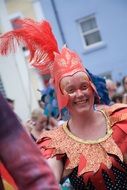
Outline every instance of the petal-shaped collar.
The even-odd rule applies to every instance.
[[[108,154],[112,154],[117,155],[123,162],[123,156],[121,151],[117,144],[115,142],[112,136],[112,130],[110,126],[110,120],[104,111],[102,111],[106,119],[107,125],[107,132],[105,136],[95,141],[85,141],[75,136],[69,131],[67,127],[67,123],[64,124],[60,127],[51,132],[47,132],[43,134],[41,140],[40,139],[41,147],[46,150],[50,149],[54,149],[53,150],[50,156],[50,157],[67,154],[66,155],[67,157],[67,161],[65,165],[65,170],[72,169],[73,169],[78,166],[78,174],[79,176],[83,174],[88,172],[92,172],[96,173],[99,169],[102,163],[103,164],[109,169],[112,165],[112,159],[110,155]],[[46,146],[42,143],[47,140],[48,140],[48,145]]]

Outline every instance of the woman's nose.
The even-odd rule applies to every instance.
[[[83,96],[83,91],[79,89],[77,89],[76,94],[78,96]]]

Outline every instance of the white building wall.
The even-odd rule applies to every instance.
[[[15,100],[15,111],[23,121],[26,121],[30,116],[31,110],[38,107],[36,93],[31,81],[31,73],[28,64],[25,59],[23,52],[18,47],[16,53],[5,57],[1,56],[0,57],[0,74],[6,93],[7,97]],[[0,11],[0,27],[2,31],[2,33],[6,32],[12,29],[11,25],[9,21],[8,15],[5,4],[4,0],[0,0],[0,9],[3,11]],[[39,87],[37,88],[43,88],[43,83],[41,87],[40,82],[39,81]],[[37,73],[33,71],[32,71],[32,73]],[[38,74],[34,74],[37,79],[36,75]]]
[[[39,21],[45,18],[42,7],[40,3],[40,0],[32,0],[32,3],[35,15],[37,21]]]

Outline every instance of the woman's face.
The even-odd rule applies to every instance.
[[[83,113],[89,110],[93,107],[94,101],[94,93],[87,75],[83,72],[78,72],[73,75],[65,77],[61,80],[60,85],[61,89],[63,94],[67,94],[69,97],[69,101],[67,107],[70,113],[70,114],[77,113]]]

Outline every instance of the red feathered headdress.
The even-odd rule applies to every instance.
[[[33,66],[40,70],[43,74],[47,74],[50,73],[52,77],[56,91],[58,102],[59,108],[61,109],[66,106],[67,106],[68,100],[68,96],[63,95],[61,92],[59,85],[61,79],[65,76],[74,74],[75,72],[82,71],[86,73],[88,75],[78,55],[74,52],[65,47],[64,46],[61,52],[59,52],[59,51],[56,39],[55,38],[50,25],[47,21],[43,20],[42,22],[36,22],[31,19],[19,19],[15,22],[23,27],[21,29],[17,29],[13,31],[8,32],[2,36],[0,38],[0,54],[5,55],[9,53],[9,51],[15,51],[16,49],[16,45],[22,44],[23,45],[30,51],[30,61]],[[88,76],[88,80],[90,81],[91,86],[95,92],[97,94],[96,90],[93,84],[89,78]]]
[[[39,69],[43,74],[51,72],[49,70],[54,60],[54,52],[60,53],[59,52],[57,42],[52,32],[52,30],[49,23],[46,21],[45,20],[41,22],[36,22],[31,19],[18,19],[14,22],[21,25],[21,28],[8,32],[2,36],[0,38],[0,54],[5,55],[12,51],[15,52],[17,45],[21,44],[22,45],[26,47],[30,52],[30,61],[32,64],[34,66]]]

